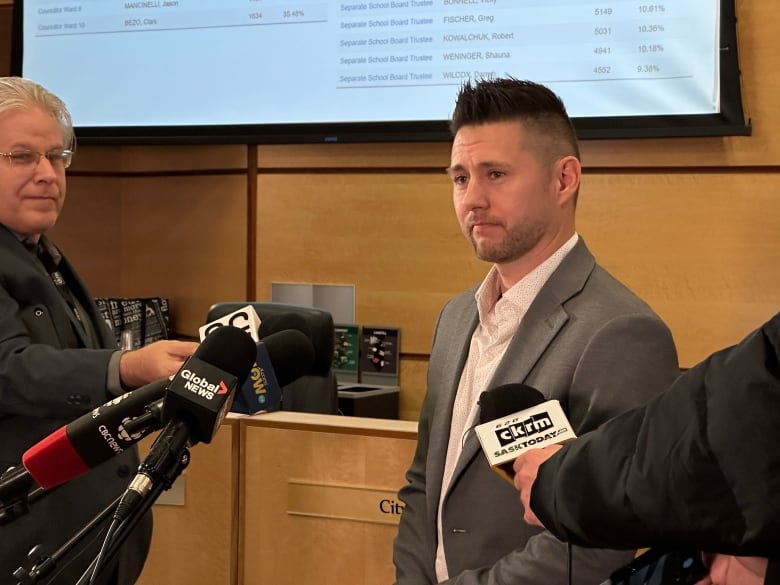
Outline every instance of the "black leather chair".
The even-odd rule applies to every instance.
[[[249,301],[218,302],[210,307],[206,322],[213,321],[248,305],[253,307],[261,319],[259,333],[260,339],[283,329],[299,329],[311,339],[315,354],[314,363],[306,374],[282,388],[282,410],[328,414],[338,414],[338,393],[336,376],[332,369],[334,349],[334,327],[332,315],[327,311],[317,308],[269,302]]]

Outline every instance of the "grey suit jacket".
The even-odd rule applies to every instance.
[[[538,294],[521,323],[488,387],[521,382],[538,389],[547,399],[558,399],[577,433],[581,435],[611,417],[644,402],[668,386],[679,374],[676,350],[669,329],[645,303],[596,264],[581,238]],[[474,432],[470,431],[443,505],[443,534],[450,584],[485,584],[542,585],[565,584],[568,558],[567,547],[548,532],[525,524],[517,491],[490,468]],[[428,387],[421,411],[417,449],[407,475],[407,483],[398,494],[405,507],[393,548],[398,585],[436,584],[434,565],[437,543],[437,513],[454,399],[469,348],[470,338],[478,323],[474,288],[452,299],[443,309],[436,325],[428,372]],[[602,582],[612,570],[629,561],[633,552],[596,550],[574,547],[572,562],[573,583],[591,585]]]
[[[0,471],[20,464],[23,452],[55,430],[110,399],[106,389],[106,377],[109,360],[116,347],[115,338],[101,318],[87,290],[65,258],[58,268],[97,331],[99,340],[91,345],[77,324],[76,318],[44,268],[10,231],[0,224]],[[124,490],[139,464],[137,452],[130,449],[83,476],[53,490],[30,506],[30,512],[0,527],[0,584],[17,583],[10,574],[24,563],[29,549],[36,544],[42,544],[51,555]],[[128,541],[119,559],[120,584],[132,584],[140,572],[148,550],[151,532],[151,516],[147,517]],[[97,553],[100,540],[93,542],[53,583],[73,585]]]

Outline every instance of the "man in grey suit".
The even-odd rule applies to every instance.
[[[31,446],[65,424],[123,392],[173,374],[198,345],[190,342],[161,341],[131,352],[117,351],[115,338],[101,318],[89,293],[59,249],[44,234],[57,220],[66,195],[65,170],[71,163],[73,138],[71,117],[62,101],[39,85],[21,78],[0,77],[0,473],[21,463],[22,454]],[[139,463],[136,449],[126,451],[84,475],[51,491],[30,505],[29,511],[0,526],[0,584],[17,583],[12,573],[25,563],[28,551],[39,543],[50,556],[125,490]],[[129,537],[118,557],[95,583],[131,585],[141,572],[151,537],[151,516],[147,517]],[[94,535],[80,542],[75,555],[66,556],[42,583],[74,585],[99,551],[101,539]]]
[[[671,333],[658,316],[640,299],[597,264],[575,229],[575,211],[581,172],[578,147],[573,127],[560,99],[543,85],[509,78],[466,83],[460,90],[451,125],[454,137],[448,173],[452,181],[455,212],[463,232],[481,259],[493,264],[483,283],[449,301],[438,316],[429,364],[427,392],[422,407],[416,453],[407,474],[407,483],[398,494],[405,505],[393,549],[397,585],[420,585],[434,583],[540,585],[565,584],[570,567],[573,584],[597,584],[632,557],[631,552],[568,548],[545,530],[525,524],[516,490],[490,468],[472,429],[479,418],[478,398],[481,392],[507,383],[524,383],[537,389],[548,399],[558,399],[577,433],[583,433],[660,392],[678,376],[677,356]]]

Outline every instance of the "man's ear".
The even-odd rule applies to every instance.
[[[576,197],[579,189],[581,176],[581,165],[579,160],[573,156],[566,156],[557,161],[555,168],[558,191],[559,201],[562,205],[572,200],[576,205]]]

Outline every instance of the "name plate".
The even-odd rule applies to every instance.
[[[404,505],[398,500],[396,491],[361,487],[323,484],[291,480],[288,483],[288,495],[287,512],[291,515],[296,515],[339,519],[372,523],[397,525]]]

